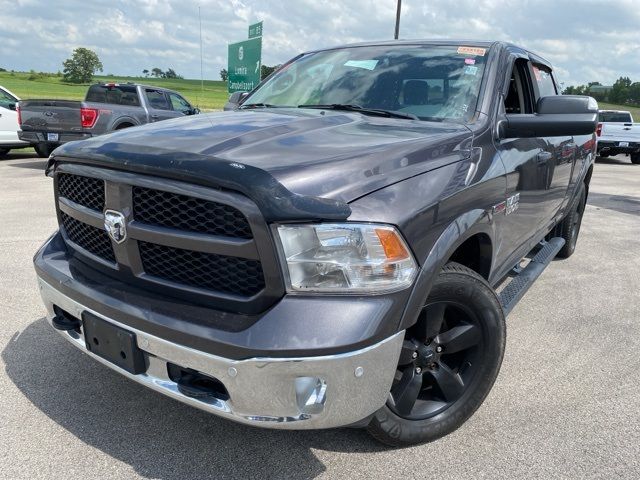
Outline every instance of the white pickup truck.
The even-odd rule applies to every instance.
[[[631,162],[635,164],[640,164],[640,123],[633,123],[633,119],[630,111],[599,110],[599,121],[596,132],[597,138],[597,154],[602,157],[606,157],[621,154],[630,155]]]
[[[17,133],[19,129],[18,120],[18,115],[16,111],[16,105],[19,100],[17,96],[0,85],[0,157],[3,157],[12,149],[29,147],[29,143],[20,140]]]

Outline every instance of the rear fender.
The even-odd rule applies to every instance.
[[[121,125],[126,124],[130,124],[134,126],[139,125],[139,122],[132,117],[128,116],[122,116],[124,117],[119,117],[113,121],[108,131],[117,130]]]

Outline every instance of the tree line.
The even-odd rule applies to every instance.
[[[602,86],[600,82],[590,82],[586,85],[572,86],[568,86],[563,90],[562,94],[587,95],[594,97],[597,101],[608,102],[621,105],[625,105],[640,106],[640,81],[632,82],[629,77],[619,77],[609,91],[598,91],[598,89],[594,90],[590,87],[598,86]]]
[[[175,72],[172,68],[168,68],[166,72],[157,67],[155,67],[150,70],[146,69],[142,70],[143,75],[146,77],[152,76],[157,78],[176,79],[182,79],[183,77]]]

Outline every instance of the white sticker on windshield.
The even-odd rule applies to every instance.
[[[369,70],[373,70],[376,66],[378,62],[378,60],[349,60],[343,65],[346,66],[359,68],[363,68]]]
[[[483,56],[487,53],[485,48],[478,47],[460,46],[457,50],[458,55],[459,54],[472,55],[479,56]]]

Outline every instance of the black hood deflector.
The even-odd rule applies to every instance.
[[[192,153],[185,153],[169,150],[150,149],[146,147],[115,143],[105,143],[96,148],[84,148],[77,142],[73,142],[73,156],[65,156],[66,144],[57,149],[48,162],[46,173],[50,174],[56,163],[79,163],[117,169],[125,167],[127,171],[137,173],[173,179],[210,187],[230,190],[242,193],[255,202],[261,211],[266,221],[323,220],[345,220],[351,215],[351,208],[345,203],[333,199],[299,195],[288,190],[268,172],[254,166],[221,160],[211,156]]]

